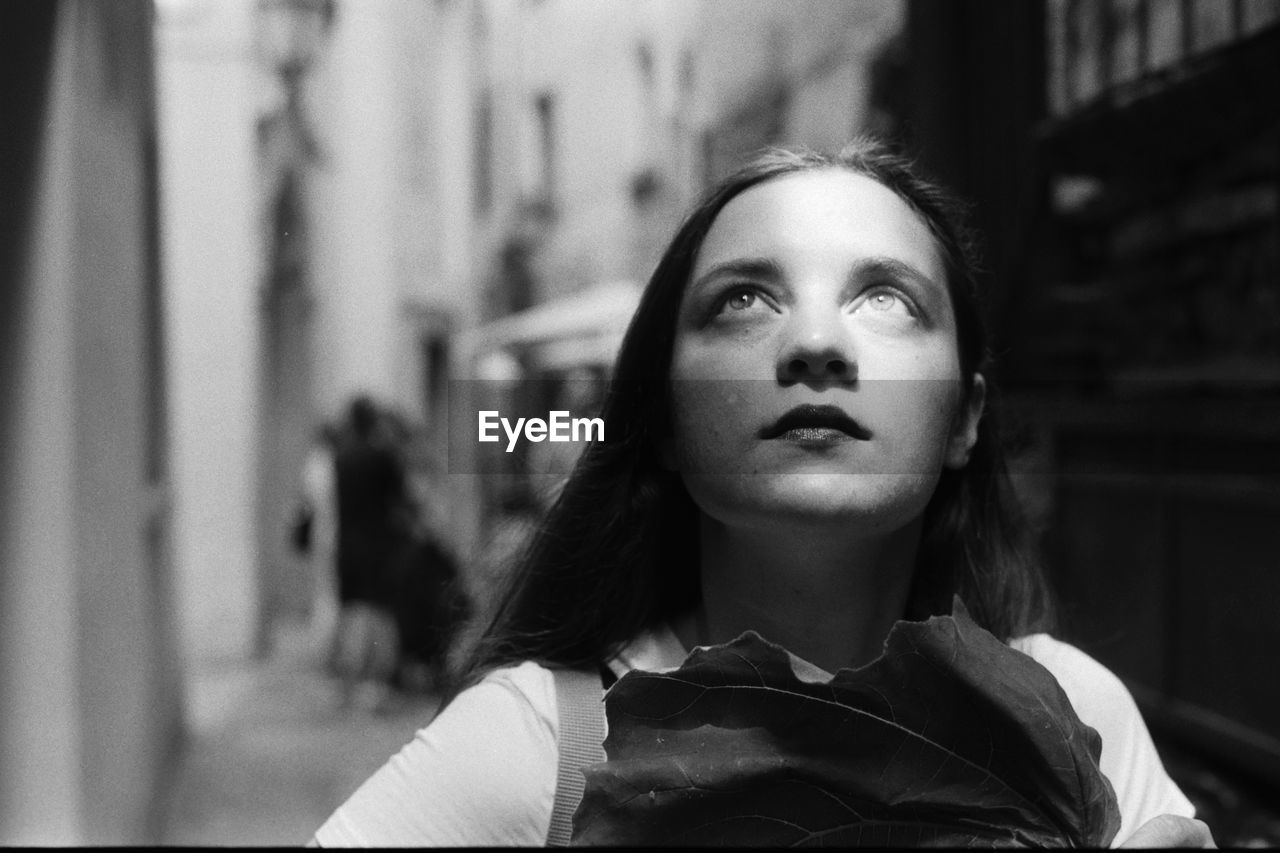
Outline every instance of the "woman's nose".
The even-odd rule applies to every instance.
[[[797,317],[791,325],[787,339],[779,351],[778,379],[785,382],[814,381],[851,381],[856,378],[857,366],[852,339],[838,316],[825,315],[812,317]]]

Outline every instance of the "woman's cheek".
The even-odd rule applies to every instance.
[[[686,472],[731,473],[732,461],[738,454],[733,451],[739,443],[734,426],[743,423],[740,395],[733,390],[736,383],[712,380],[678,382],[674,390],[675,410],[674,437],[677,461],[681,470]]]
[[[678,344],[673,357],[671,375],[674,380],[775,380],[774,354],[776,343],[772,340],[771,324],[761,321],[728,324],[691,333]]]
[[[893,439],[898,449],[894,456],[898,461],[900,474],[934,475],[942,467],[955,413],[958,406],[960,386],[958,381],[942,380],[899,380],[882,383],[885,398],[880,411],[892,412],[891,419],[894,426]]]

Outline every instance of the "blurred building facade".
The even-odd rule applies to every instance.
[[[1035,341],[1021,339],[1023,386],[1054,389],[1055,404],[1045,407],[1055,457],[1056,509],[1050,546],[1071,631],[1129,683],[1153,726],[1280,791],[1280,684],[1250,675],[1270,668],[1280,645],[1270,604],[1280,599],[1280,578],[1274,570],[1280,545],[1280,119],[1280,6],[1244,2],[1046,4],[1047,114],[1035,141],[1048,192],[1042,204],[1044,262],[1034,290],[1023,292],[1022,327],[1053,330]]]
[[[255,124],[268,99],[270,77],[256,56],[254,0],[172,0],[159,4],[156,35],[166,342],[168,358],[177,607],[183,650],[197,659],[235,659],[253,652],[259,612],[256,446],[260,424],[258,376],[262,348],[261,285],[267,264]]]
[[[272,577],[270,610],[277,615],[298,612],[309,604],[309,588],[297,572],[280,573],[276,567],[290,564],[280,535],[310,428],[319,420],[340,417],[354,394],[368,393],[407,425],[409,473],[428,522],[445,541],[456,547],[467,538],[455,508],[468,502],[469,483],[445,481],[448,383],[455,370],[457,331],[477,324],[484,296],[476,284],[473,224],[471,218],[471,68],[476,59],[468,52],[469,4],[381,0],[367,3],[324,4],[330,17],[320,53],[304,87],[306,127],[313,145],[301,195],[306,243],[301,258],[300,290],[308,342],[295,367],[266,377],[265,399],[280,400],[297,393],[298,405],[269,415],[265,430],[278,436],[264,493],[262,556]]]
[[[150,2],[67,2],[0,6],[6,118],[3,150],[3,267],[0,443],[3,465],[0,530],[0,845],[133,844],[149,838],[151,807],[181,733],[183,698],[173,620],[170,547],[171,483],[167,435],[158,210],[157,152]]]
[[[1280,247],[1278,71],[1280,6],[1248,0],[1226,3],[1135,0],[915,3],[909,4],[900,60],[887,56],[882,94],[889,124],[930,169],[972,201],[987,264],[983,279],[995,339],[996,373],[1027,450],[1021,470],[1044,526],[1046,558],[1061,604],[1061,634],[1113,668],[1129,685],[1158,738],[1193,749],[1273,802],[1280,785],[1280,697],[1272,680],[1256,678],[1280,648],[1269,605],[1280,597],[1275,565],[1280,491],[1280,317],[1275,288]],[[1181,778],[1211,824],[1230,813],[1240,789]],[[1227,838],[1241,844],[1250,830],[1227,825]]]
[[[885,119],[875,98],[880,65],[902,37],[908,4],[895,0],[873,3],[827,3],[816,0],[787,3],[751,0],[740,4],[705,0],[690,54],[699,85],[694,121],[699,158],[698,178],[705,184],[719,179],[756,151],[770,145],[804,146],[821,150],[837,149],[860,133],[882,129]]]
[[[299,498],[304,460],[321,424],[338,420],[352,396],[364,392],[417,428],[422,468],[434,468],[431,436],[441,434],[453,332],[473,321],[480,301],[471,286],[471,235],[465,215],[470,197],[468,103],[450,94],[466,82],[469,59],[446,5],[393,0],[355,4],[169,1],[160,5],[161,89],[164,126],[168,285],[174,295],[166,318],[174,357],[173,387],[182,617],[186,650],[203,659],[265,652],[275,620],[304,616],[314,600],[314,566],[291,550],[286,532]]]
[[[688,205],[713,181],[763,145],[793,142],[819,147],[836,146],[873,123],[869,101],[873,61],[902,26],[905,4],[893,0],[872,4],[746,2],[742,3],[607,0],[596,4],[550,0],[532,3],[474,3],[467,8],[474,57],[472,90],[475,137],[472,180],[477,264],[488,264],[490,316],[514,312],[613,280],[645,281]]]

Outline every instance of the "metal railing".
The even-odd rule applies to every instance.
[[[1280,3],[1251,0],[1049,0],[1047,4],[1048,98],[1052,115],[1064,117],[1131,83],[1158,85],[1176,77],[1179,68],[1197,57],[1245,39],[1280,20]]]

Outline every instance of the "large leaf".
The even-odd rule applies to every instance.
[[[842,670],[826,683],[804,683],[794,676],[787,651],[750,631],[729,644],[696,650],[679,669],[667,673],[629,672],[606,695],[608,761],[586,767],[585,796],[575,817],[574,844],[679,845],[1107,846],[1120,826],[1114,791],[1099,769],[1100,737],[1078,718],[1058,683],[1045,668],[976,626],[958,599],[952,615],[895,624],[881,657],[863,668]]]

